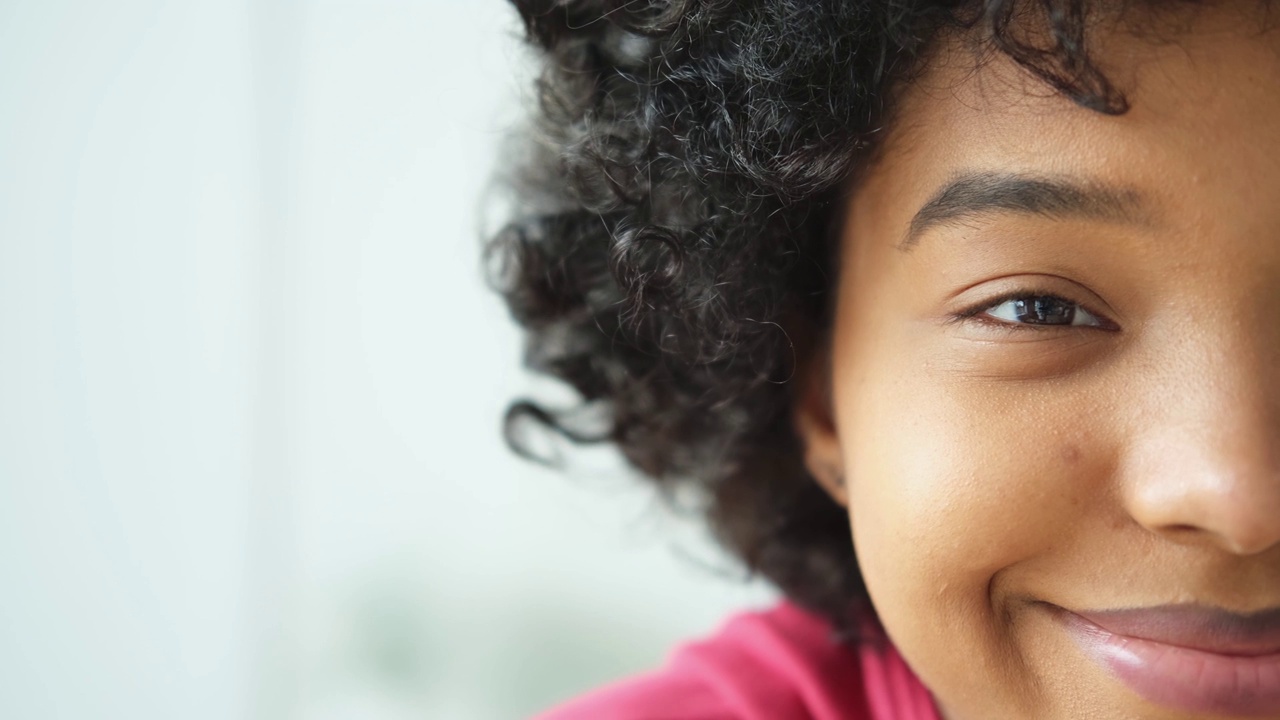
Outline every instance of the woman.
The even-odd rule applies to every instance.
[[[1127,718],[1280,717],[1280,290],[1280,42],[1265,3],[1086,2],[1082,0],[958,2],[516,2],[543,60],[538,130],[518,194],[526,205],[492,246],[507,262],[502,286],[515,317],[529,330],[529,364],[574,386],[585,405],[562,413],[519,402],[508,420],[534,419],[577,440],[609,440],[663,492],[700,498],[710,525],[727,548],[782,589],[791,604],[732,621],[720,635],[680,651],[665,669],[572,703],[547,718]],[[608,418],[602,428],[583,427],[589,413]]]

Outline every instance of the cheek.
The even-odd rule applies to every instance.
[[[1069,476],[1082,465],[1084,450],[1065,420],[1072,416],[1042,402],[1010,407],[975,386],[950,387],[919,380],[911,382],[884,383],[845,404],[851,410],[842,426],[842,447],[849,470],[851,519],[870,569],[890,561],[894,576],[918,567],[919,573],[952,582],[985,582],[989,576],[1052,539],[1048,532],[1058,523],[1063,503],[1070,505]]]
[[[972,686],[975,667],[987,666],[996,678],[1014,678],[1004,650],[1015,644],[1017,605],[1035,590],[1018,584],[1019,572],[1060,556],[1090,503],[1096,503],[1108,453],[1077,396],[1049,386],[986,384],[969,379],[942,379],[896,356],[896,362],[883,362],[859,374],[865,380],[837,387],[837,417],[848,482],[851,521],[859,564],[874,603],[892,639],[929,685],[938,689],[949,687],[948,674]]]

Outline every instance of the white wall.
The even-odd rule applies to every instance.
[[[250,468],[246,435],[252,422],[253,282],[247,271],[256,252],[255,177],[245,9],[214,3],[41,1],[0,4],[0,423],[0,716],[12,718],[149,717],[229,718],[246,712],[245,560]]]
[[[658,663],[677,639],[708,630],[732,608],[768,601],[768,590],[718,578],[699,564],[724,565],[696,531],[667,519],[605,451],[582,452],[568,474],[544,471],[513,458],[501,444],[497,424],[506,401],[528,391],[556,394],[518,370],[519,338],[481,279],[478,262],[479,201],[504,132],[518,120],[524,68],[512,14],[502,3],[411,0],[201,0],[0,2],[0,455],[0,718],[511,718],[604,680]]]

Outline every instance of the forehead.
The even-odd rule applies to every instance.
[[[1101,28],[1090,37],[1092,59],[1129,100],[1129,111],[1116,117],[1077,106],[1001,54],[988,54],[979,62],[969,43],[960,37],[943,43],[917,79],[902,89],[878,158],[859,186],[854,204],[898,225],[909,224],[910,216],[883,216],[912,212],[928,202],[930,195],[959,174],[1014,171],[1040,176],[1075,177],[1137,192],[1163,212],[1259,215],[1274,207],[1271,229],[1280,232],[1280,120],[1280,33],[1267,29],[1258,14],[1227,6],[1201,8],[1175,27],[1137,31]]]

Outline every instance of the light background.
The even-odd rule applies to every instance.
[[[544,471],[513,458],[498,437],[504,403],[521,394],[564,397],[519,370],[519,338],[479,273],[481,198],[505,133],[518,123],[529,74],[513,13],[499,0],[113,0],[0,0],[0,718],[434,718],[480,720],[520,717],[600,682],[658,664],[677,640],[707,632],[734,609],[768,603],[772,592],[738,578],[695,528],[667,516],[605,450],[578,453],[567,474]]]

